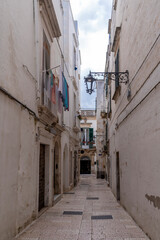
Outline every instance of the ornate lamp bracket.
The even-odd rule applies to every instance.
[[[107,79],[109,80],[118,81],[119,83],[123,83],[127,84],[129,81],[129,71],[127,70],[124,72],[92,72],[90,71],[88,76],[83,78],[86,80],[84,80],[86,85],[86,92],[90,94],[92,94],[93,91],[94,93],[94,87],[93,87],[95,82],[98,81],[97,77],[109,78]]]
[[[119,81],[119,83],[123,83],[127,84],[129,81],[129,71],[127,70],[124,72],[110,72],[106,73],[106,77],[108,74],[108,79],[115,81]]]

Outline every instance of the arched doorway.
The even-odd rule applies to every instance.
[[[73,170],[72,157],[73,159],[72,155],[72,151],[70,151],[69,165],[70,166],[69,169],[69,184],[71,185],[73,182],[72,176],[73,174]]]
[[[60,166],[59,147],[58,143],[56,141],[54,151],[54,170],[53,177],[53,181],[54,195],[60,194]]]
[[[78,162],[77,155],[77,151],[74,151],[74,186],[76,186],[78,181]]]
[[[63,191],[66,191],[68,189],[69,185],[69,173],[68,158],[68,150],[67,143],[64,148],[63,155]]]
[[[89,157],[85,156],[83,156],[82,158],[81,156],[80,163],[80,174],[91,174],[91,159]]]

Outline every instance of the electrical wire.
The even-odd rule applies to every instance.
[[[0,91],[11,99],[13,100],[24,108],[28,110],[29,114],[31,114],[35,119],[36,120],[42,123],[44,126],[52,128],[53,126],[50,125],[46,123],[38,117],[34,111],[21,102],[13,96],[7,91],[3,88],[0,86]]]
[[[37,82],[37,80],[32,74],[29,70],[27,66],[23,64],[23,68],[27,71],[33,80],[35,80],[36,84]]]
[[[5,89],[1,87],[0,86],[0,91],[4,93],[6,95],[11,99],[18,103],[19,104],[24,108],[27,109],[30,114],[34,116],[36,120],[40,120],[39,119],[34,111],[32,110],[28,107],[13,96],[7,91]]]

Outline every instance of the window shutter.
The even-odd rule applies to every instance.
[[[109,93],[108,102],[107,109],[107,113],[111,113],[111,87],[109,87]]]
[[[115,62],[115,71],[117,74],[115,80],[115,88],[118,88],[119,86],[119,80],[118,76],[119,70],[119,50],[118,50]]]
[[[93,128],[89,128],[89,140],[90,144],[89,142],[89,147],[92,148],[93,146]]]
[[[106,80],[106,98],[108,94],[108,75],[107,73]]]

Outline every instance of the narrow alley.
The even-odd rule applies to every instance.
[[[0,240],[148,240],[160,240],[160,122],[160,0],[38,0],[0,0],[0,54],[0,207]]]
[[[128,214],[116,200],[107,184],[105,180],[96,178],[94,174],[90,175],[81,175],[81,179],[77,187],[76,187],[71,191],[63,195],[62,199],[54,206],[50,208],[44,213],[34,222],[20,235],[15,240],[83,240],[147,240],[148,238]]]

